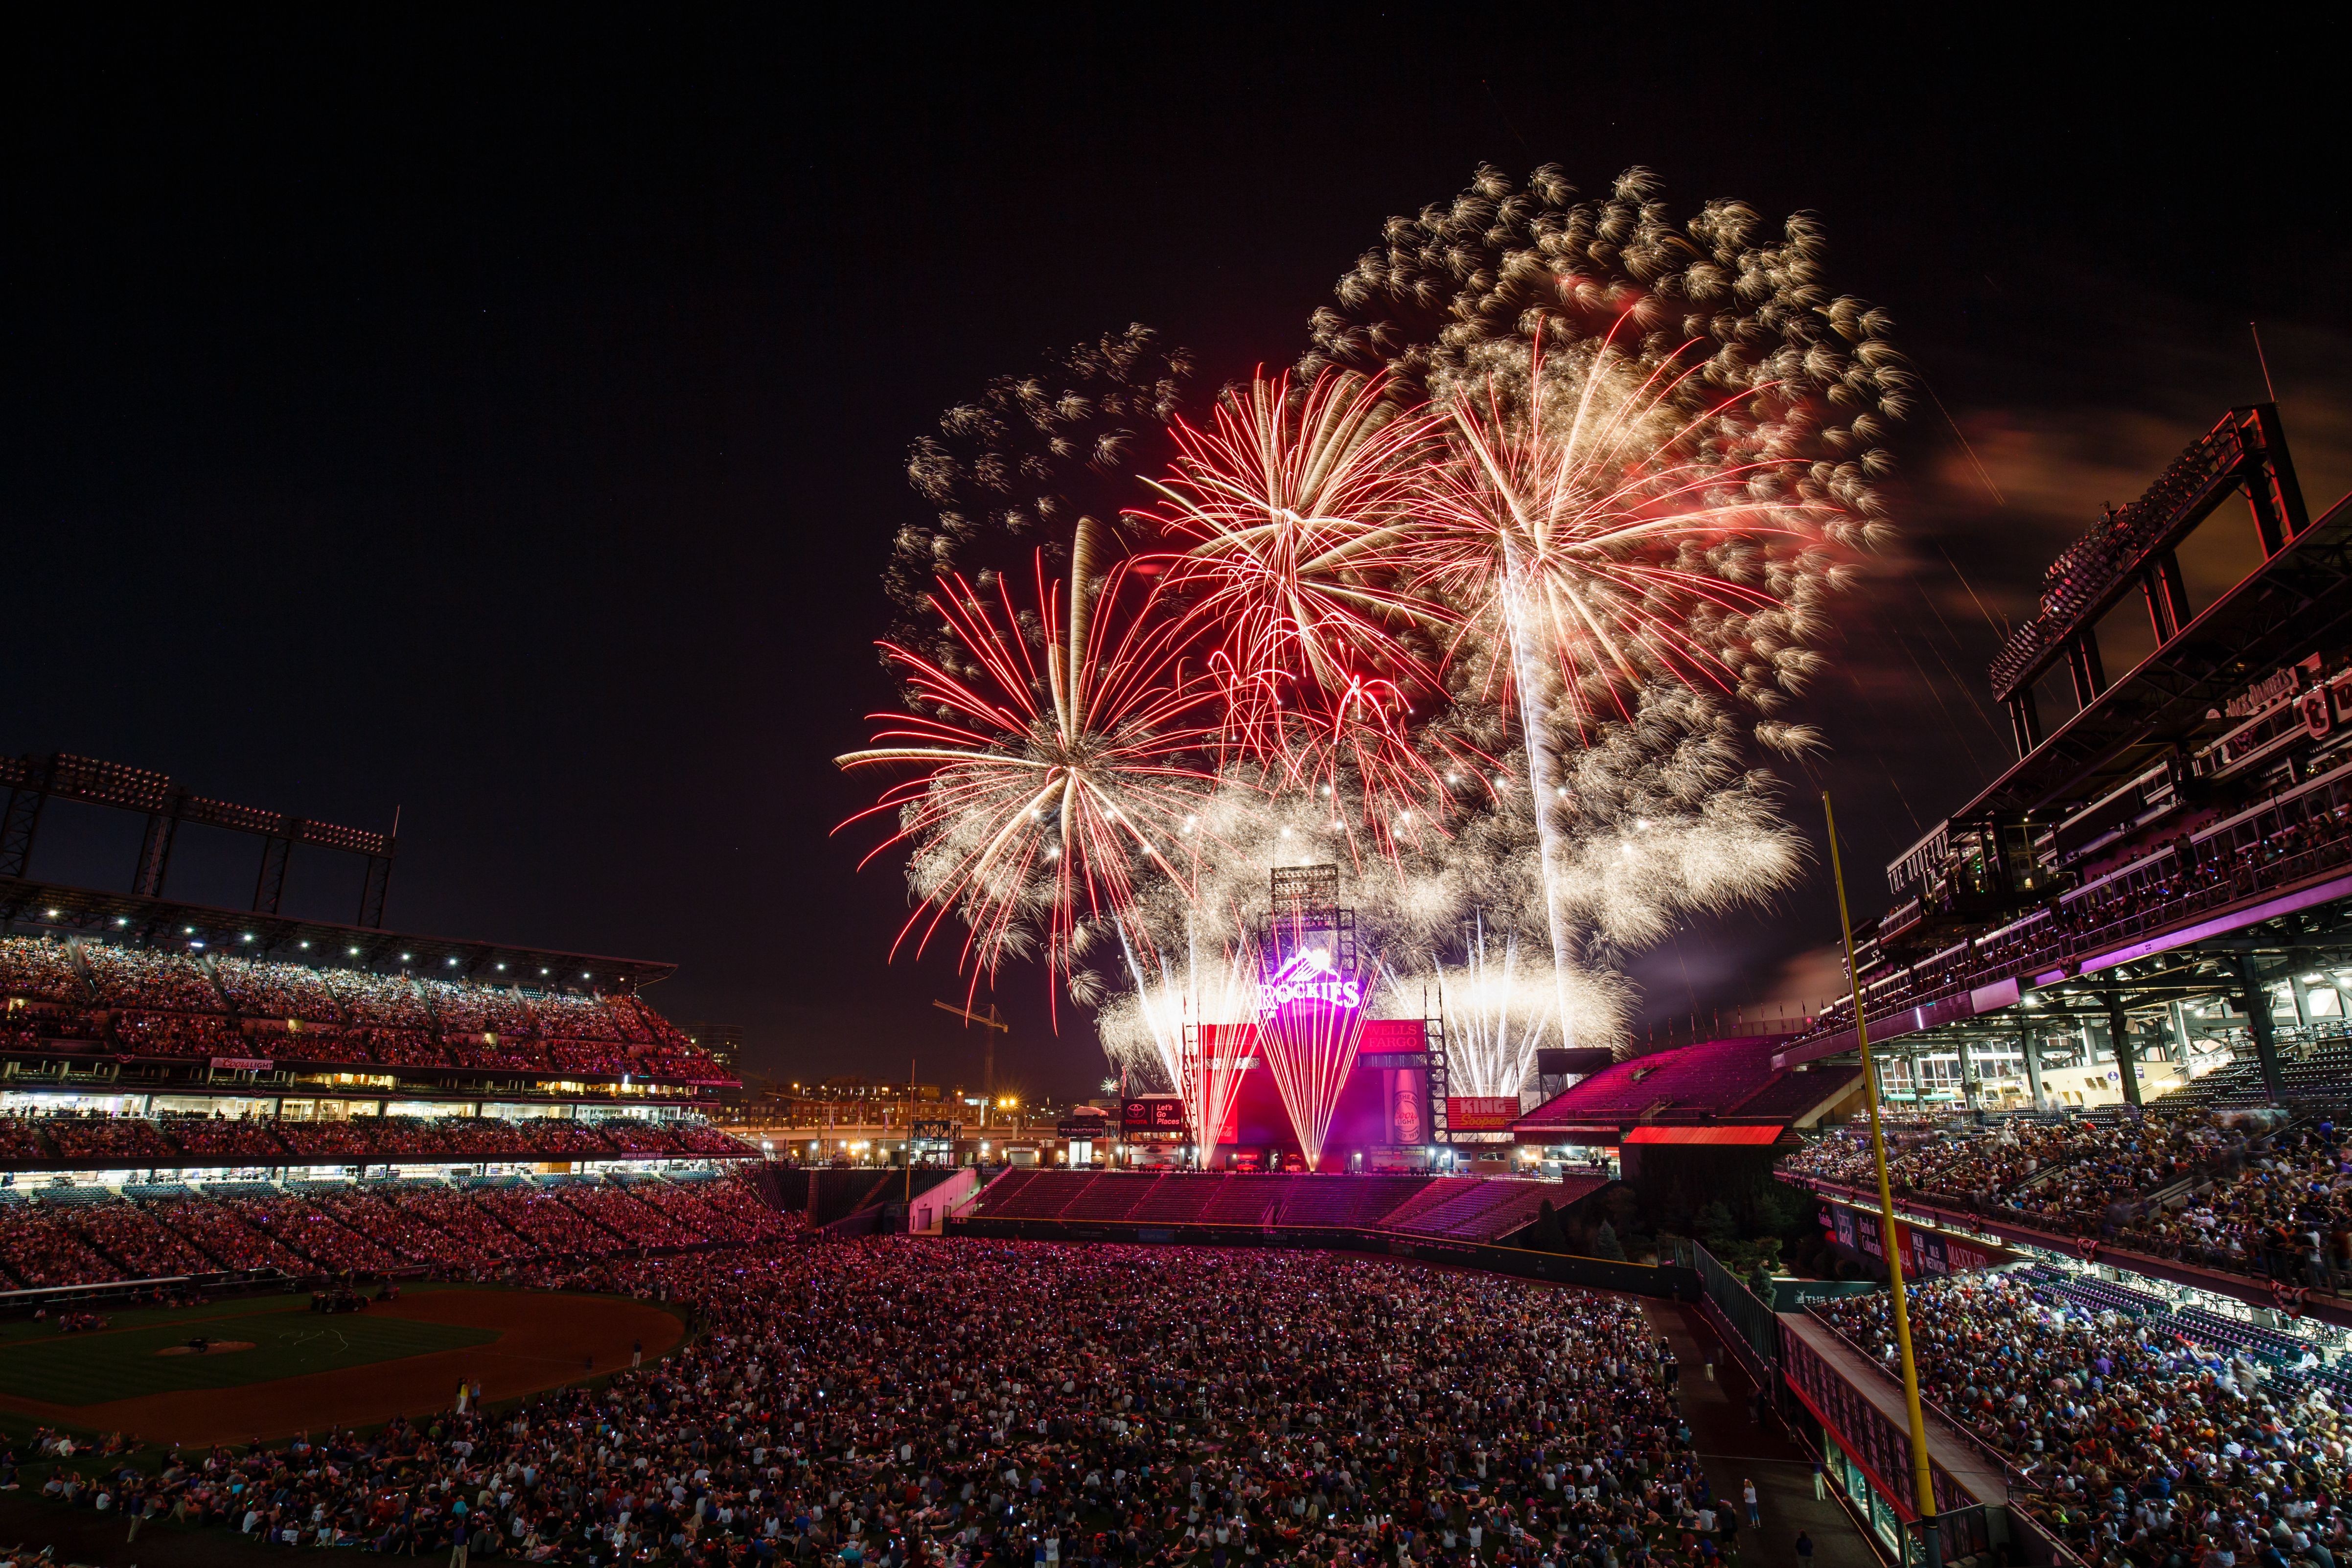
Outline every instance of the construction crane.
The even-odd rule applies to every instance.
[[[983,1095],[988,1106],[992,1108],[995,1095],[993,1070],[995,1035],[1000,1032],[1009,1035],[1010,1023],[1001,1017],[992,1002],[984,1014],[935,999],[932,1005],[963,1019],[967,1026],[977,1024],[990,1031],[985,1039],[983,1065]]]

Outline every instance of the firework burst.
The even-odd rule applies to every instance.
[[[997,574],[1023,574],[1039,549],[1056,567],[1066,563],[1082,521],[1116,531],[1138,494],[1132,470],[1138,462],[1157,462],[1191,363],[1181,351],[1164,348],[1150,327],[1131,326],[1045,358],[1027,373],[992,379],[979,396],[946,410],[936,432],[914,442],[906,468],[910,483],[934,509],[930,518],[900,529],[884,582],[901,612],[912,618],[909,633],[925,627],[935,581],[956,573],[987,584]]]
[[[1262,960],[1249,924],[1271,867],[1335,863],[1368,946],[1444,997],[1462,1030],[1465,1085],[1497,1095],[1523,1086],[1537,1042],[1612,1032],[1629,998],[1620,963],[1693,913],[1754,904],[1796,875],[1802,844],[1779,816],[1774,778],[1745,764],[1753,744],[1800,752],[1818,738],[1777,715],[1819,665],[1827,600],[1885,530],[1874,486],[1909,385],[1884,313],[1824,288],[1822,236],[1801,216],[1772,228],[1747,206],[1717,201],[1678,223],[1640,169],[1585,200],[1548,167],[1521,185],[1487,168],[1454,201],[1391,220],[1315,319],[1300,366],[1229,389],[1196,424],[1174,416],[1184,359],[1135,328],[994,384],[915,447],[908,472],[936,513],[900,535],[890,586],[929,618],[884,648],[905,677],[910,712],[844,766],[912,768],[874,810],[895,813],[919,907],[900,940],[960,918],[976,977],[1009,956],[1040,952],[1062,990],[1101,1009],[1103,1044],[1139,1075],[1176,1088],[1213,1138],[1238,1069],[1202,1040],[1235,1038]],[[1303,1145],[1320,1145],[1313,1084],[1283,1084]],[[1321,1047],[1259,1042],[1277,1077]],[[1015,604],[1006,581],[1035,577],[1034,603]]]
[[[835,759],[844,769],[914,769],[862,816],[895,813],[899,830],[873,853],[902,846],[910,851],[909,881],[921,902],[899,935],[924,943],[950,910],[970,928],[963,952],[977,976],[994,973],[1003,958],[1040,951],[1049,971],[1066,978],[1074,971],[1087,922],[1116,922],[1134,903],[1139,878],[1186,885],[1177,842],[1213,776],[1192,760],[1208,733],[1199,720],[1214,689],[1189,661],[1178,621],[1158,612],[1158,591],[1133,588],[1124,563],[1096,582],[1089,529],[1079,530],[1068,605],[1039,560],[1034,569],[1034,607],[1016,606],[1004,578],[990,593],[950,576],[931,597],[950,656],[937,659],[892,643],[883,646],[906,679],[909,713],[877,717],[877,746]]]
[[[1449,1062],[1464,1094],[1475,1097],[1516,1096],[1533,1079],[1537,1049],[1560,1037],[1556,986],[1548,973],[1538,977],[1522,963],[1517,938],[1504,933],[1490,942],[1482,912],[1472,920],[1461,963],[1436,966],[1442,1016],[1445,1020]]]
[[[1485,759],[1427,718],[1445,701],[1439,672],[1428,657],[1451,622],[1446,607],[1414,594],[1400,563],[1416,522],[1415,453],[1431,442],[1430,422],[1396,404],[1382,377],[1331,372],[1301,385],[1292,376],[1261,377],[1220,397],[1206,428],[1175,425],[1176,461],[1165,479],[1149,481],[1164,504],[1144,516],[1177,551],[1170,581],[1214,638],[1227,747],[1267,767],[1273,786],[1339,799],[1346,781],[1358,826],[1383,848],[1391,847],[1400,822],[1439,823],[1446,770],[1483,774]]]

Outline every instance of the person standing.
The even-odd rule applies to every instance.
[[[1817,1501],[1825,1500],[1825,1478],[1823,1465],[1817,1459],[1811,1466],[1814,1497]]]
[[[1751,1528],[1760,1527],[1760,1515],[1758,1491],[1751,1479],[1742,1478],[1742,1495],[1747,1524]]]
[[[1813,1551],[1813,1544],[1807,1534],[1801,1531],[1794,1542],[1794,1547],[1800,1568],[1811,1568]]]

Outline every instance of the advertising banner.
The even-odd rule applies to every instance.
[[[1489,1097],[1448,1096],[1446,1102],[1447,1119],[1451,1130],[1459,1132],[1507,1132],[1520,1115],[1520,1103],[1517,1096]]]
[[[1898,1214],[1896,1221],[1898,1243],[1903,1248],[1906,1277],[1919,1278],[1965,1273],[2012,1260],[2008,1249],[1906,1222]],[[1824,1225],[1840,1246],[1883,1263],[1885,1255],[1881,1217],[1837,1204],[1825,1205]]]
[[[1175,1095],[1147,1095],[1129,1098],[1122,1102],[1122,1128],[1129,1136],[1155,1133],[1179,1135],[1186,1131],[1182,1100]]]
[[[1417,1067],[1381,1069],[1385,1142],[1391,1146],[1419,1146],[1430,1142],[1429,1093],[1426,1070]]]

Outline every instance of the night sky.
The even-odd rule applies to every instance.
[[[830,767],[892,691],[868,645],[887,619],[878,577],[890,535],[920,510],[902,460],[941,407],[1050,350],[1141,320],[1197,355],[1196,395],[1300,352],[1307,317],[1390,215],[1452,197],[1483,160],[1519,175],[1548,161],[1592,193],[1632,163],[1658,170],[1678,213],[1718,195],[1822,218],[1834,288],[1885,305],[1934,396],[1908,424],[1889,499],[1905,540],[1842,607],[1836,668],[1801,708],[1836,749],[1812,773],[1789,769],[1790,816],[1819,839],[1819,784],[1837,792],[1863,914],[1884,902],[1875,869],[2010,759],[1981,671],[2063,541],[2138,489],[2228,405],[2264,395],[2247,322],[2257,320],[2314,513],[2352,487],[2347,229],[2330,71],[2342,37],[2139,31],[2085,41],[1973,23],[1941,33],[1750,10],[1612,30],[1553,6],[1541,23],[1467,22],[1457,6],[1216,20],[1217,13],[855,7],[612,28],[511,11],[433,32],[399,15],[234,28],[126,23],[13,38],[7,97],[0,565],[11,621],[1,752],[74,752],[162,771],[214,797],[401,832],[391,925],[679,963],[651,999],[675,1017],[740,1022],[755,1072],[978,1079],[977,1038],[927,1005],[963,990],[947,961],[884,963],[905,899],[895,867],[853,872],[870,835],[827,837],[864,787]],[[1650,1021],[1822,994],[1835,919],[1821,873],[1769,909],[1697,927],[1635,962]],[[1034,1090],[1086,1091],[1102,1069],[1083,1015],[1049,1032],[1041,975],[1019,971],[997,993],[1017,1023],[999,1069]],[[139,823],[53,806],[36,876],[127,888]],[[171,890],[240,907],[250,899],[257,843],[187,832]],[[357,867],[297,857],[290,909],[348,921]]]

